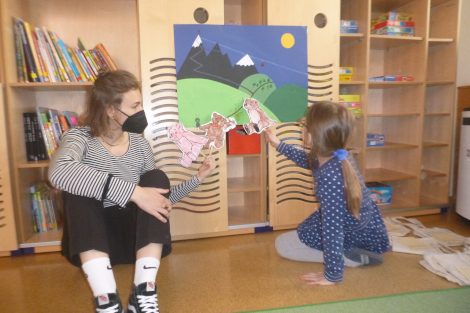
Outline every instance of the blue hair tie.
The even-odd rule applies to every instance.
[[[341,161],[347,158],[348,154],[348,151],[343,149],[338,149],[334,152],[333,156],[338,158]]]

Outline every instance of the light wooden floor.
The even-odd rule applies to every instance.
[[[302,263],[283,259],[276,254],[273,244],[275,239],[281,232],[266,233],[187,241],[174,243],[173,253],[163,260],[157,277],[158,295],[162,313],[210,313],[237,312],[380,296],[417,291],[455,288],[459,286],[426,270],[418,264],[420,256],[386,252],[384,265],[367,268],[346,268],[344,282],[334,286],[307,286],[298,279],[298,275],[308,272],[322,270],[323,264]],[[68,313],[93,312],[91,292],[81,270],[67,263],[58,252],[25,256],[0,258],[0,312],[27,312],[54,312]],[[470,237],[470,222],[454,214],[448,213],[417,218],[428,227],[440,227],[450,229],[463,236]],[[133,281],[133,265],[121,265],[113,267],[122,301],[127,303],[129,290]]]

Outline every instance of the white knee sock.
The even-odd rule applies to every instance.
[[[112,268],[110,264],[110,259],[106,257],[99,258],[93,259],[82,264],[82,268],[85,274],[95,297],[107,293],[116,293],[116,284]]]
[[[155,283],[156,277],[160,263],[158,259],[151,257],[144,257],[136,260],[135,274],[134,283],[137,287],[140,283],[149,282]]]

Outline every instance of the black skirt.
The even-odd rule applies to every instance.
[[[93,250],[97,250],[108,254],[112,265],[121,264],[131,264],[136,262],[136,252],[140,249],[151,243],[163,244],[162,258],[171,253],[171,238],[169,221],[164,223],[138,207],[135,203],[131,202],[123,209],[118,206],[104,207],[102,201],[90,198],[63,192],[65,216],[64,220],[62,244],[62,254],[74,265],[80,267],[82,264],[78,253]],[[166,189],[170,189],[170,183],[166,175],[161,170],[151,170],[142,175],[139,183],[140,187],[152,187]],[[168,192],[165,197],[170,197]]]

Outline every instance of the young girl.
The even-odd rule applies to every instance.
[[[389,250],[389,242],[387,232],[378,208],[371,199],[369,190],[365,186],[363,178],[359,172],[353,159],[346,149],[354,127],[354,116],[345,106],[331,102],[318,102],[309,108],[304,126],[304,138],[311,147],[310,154],[281,142],[269,128],[265,132],[267,141],[281,153],[301,167],[312,170],[315,182],[314,189],[316,197],[320,204],[320,208],[301,223],[296,231],[288,232],[277,237],[275,244],[277,252],[283,257],[294,260],[308,262],[322,262],[326,265],[324,272],[306,274],[299,277],[313,285],[332,285],[343,280],[344,266],[356,267],[383,263],[383,258],[379,255]]]
[[[64,133],[58,150],[52,158],[49,170],[49,178],[52,184],[63,191],[65,206],[64,234],[62,241],[62,253],[73,265],[82,267],[94,295],[96,312],[125,313],[118,294],[111,265],[135,262],[134,286],[129,300],[128,313],[159,313],[155,281],[161,258],[171,253],[171,238],[168,220],[172,204],[178,201],[200,185],[215,167],[214,156],[207,156],[196,175],[179,185],[171,187],[167,176],[155,166],[154,156],[148,141],[141,135],[148,124],[143,108],[139,82],[131,73],[121,70],[101,73],[94,83],[84,113],[81,118],[83,126],[70,129]]]

